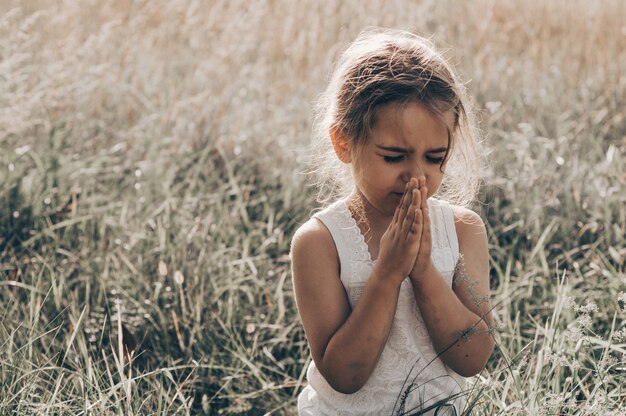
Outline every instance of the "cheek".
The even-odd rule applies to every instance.
[[[438,189],[443,179],[443,174],[438,167],[427,177],[428,197],[430,198]]]

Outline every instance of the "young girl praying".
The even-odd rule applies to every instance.
[[[297,398],[299,415],[398,415],[402,414],[459,415],[466,411],[465,378],[481,372],[493,350],[489,296],[488,246],[485,226],[478,215],[466,208],[477,191],[478,171],[475,130],[465,90],[452,68],[427,40],[406,32],[374,29],[361,33],[339,59],[328,86],[318,103],[314,132],[324,158],[317,166],[327,178],[320,183],[325,191],[329,184],[344,191],[339,198],[315,214],[295,232],[291,246],[292,274],[297,305],[313,359],[307,371],[308,384]]]

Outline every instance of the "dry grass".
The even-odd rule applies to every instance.
[[[367,24],[418,30],[446,49],[477,100],[489,154],[481,200],[475,207],[489,224],[498,348],[487,368],[476,380],[474,414],[623,414],[626,404],[623,380],[626,365],[625,304],[617,299],[626,289],[626,181],[624,158],[626,147],[626,3],[618,0],[593,3],[578,1],[527,2],[377,1],[349,2],[232,1],[92,2],[24,1],[0,3],[0,351],[0,414],[233,414],[293,414],[309,353],[293,301],[287,253],[291,234],[316,205],[302,174],[310,128],[311,102],[323,88],[335,55]]]

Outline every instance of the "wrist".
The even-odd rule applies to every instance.
[[[432,283],[435,283],[437,279],[433,279],[437,270],[431,262],[418,270],[411,271],[410,279],[411,285],[415,294],[415,297],[418,304],[428,299],[432,296],[431,289],[437,287],[436,283],[433,287]]]
[[[412,282],[417,283],[422,282],[425,278],[433,273],[436,269],[434,265],[430,259],[429,259],[427,263],[414,268],[409,275]]]
[[[386,266],[382,263],[376,263],[373,269],[373,273],[375,276],[377,281],[381,282],[382,284],[394,286],[393,287],[398,289],[402,282],[407,276],[401,272],[392,268]]]

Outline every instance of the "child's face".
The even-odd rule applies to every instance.
[[[357,189],[368,205],[386,216],[392,216],[402,196],[407,182],[413,177],[425,176],[429,198],[436,192],[443,178],[441,163],[448,147],[448,130],[444,122],[419,103],[410,103],[406,104],[391,104],[384,106],[377,111],[374,127],[366,143],[363,147],[353,168]],[[443,118],[452,125],[453,115],[450,113]]]

